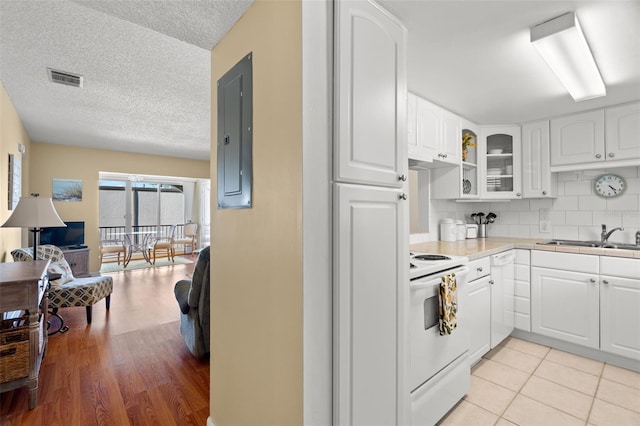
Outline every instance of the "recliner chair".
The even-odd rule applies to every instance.
[[[199,254],[191,280],[181,280],[175,284],[174,293],[179,305],[182,314],[180,328],[181,333],[189,350],[197,357],[201,358],[208,354],[210,350],[210,247],[205,247]]]

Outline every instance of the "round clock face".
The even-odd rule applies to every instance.
[[[607,198],[612,198],[621,195],[626,190],[627,186],[626,181],[621,177],[617,175],[613,174],[604,174],[596,179],[594,182],[594,189],[597,195]]]

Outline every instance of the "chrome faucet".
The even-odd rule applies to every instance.
[[[619,230],[624,230],[624,228],[622,227],[618,227],[611,230],[607,232],[606,224],[602,224],[601,241],[602,243],[606,243],[611,235],[612,234],[616,231]]]

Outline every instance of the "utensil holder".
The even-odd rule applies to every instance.
[[[481,224],[479,225],[478,226],[478,238],[486,238],[486,224]]]

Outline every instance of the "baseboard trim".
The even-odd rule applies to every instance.
[[[640,360],[636,360],[590,348],[563,341],[553,338],[537,334],[515,329],[511,336],[519,338],[539,344],[585,357],[589,358],[633,371],[640,372]]]

